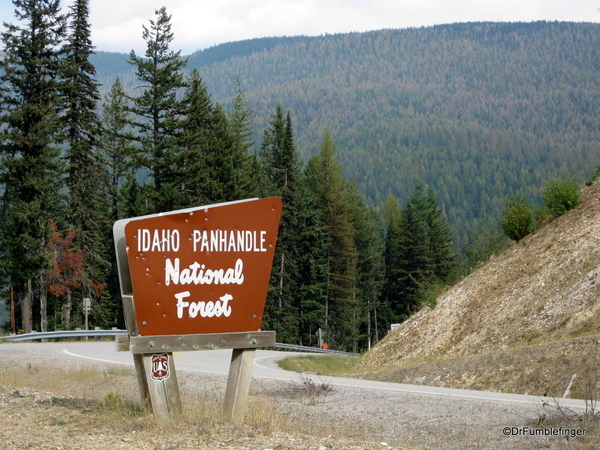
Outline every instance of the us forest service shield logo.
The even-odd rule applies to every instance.
[[[151,362],[152,366],[151,375],[151,379],[154,381],[163,381],[169,378],[170,374],[169,369],[169,355],[165,353],[161,354],[156,354],[152,355]]]

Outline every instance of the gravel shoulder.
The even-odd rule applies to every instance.
[[[250,389],[257,409],[265,408],[284,419],[279,429],[272,430],[256,425],[256,421],[237,428],[220,422],[210,424],[190,422],[188,428],[174,425],[147,425],[148,417],[132,418],[115,427],[114,422],[99,418],[94,399],[64,395],[28,387],[28,380],[5,386],[0,376],[0,413],[2,420],[0,431],[0,449],[40,448],[57,449],[198,449],[313,449],[317,450],[340,449],[433,449],[596,448],[597,427],[587,428],[585,438],[568,439],[563,436],[504,436],[503,427],[535,428],[543,417],[545,428],[586,428],[585,424],[575,422],[536,405],[501,403],[347,387],[328,386],[325,378],[320,393],[307,390],[300,377],[296,383],[254,378]],[[210,395],[210,407],[217,407],[224,393],[225,377],[181,370],[177,373],[182,395]],[[59,364],[55,356],[38,351],[10,351],[10,345],[0,345],[0,372],[21,366],[26,370],[33,360],[38,371]],[[110,365],[103,365],[75,358],[60,359],[60,365],[86,366],[101,371],[110,370]],[[123,377],[124,383],[137,384],[132,373]]]

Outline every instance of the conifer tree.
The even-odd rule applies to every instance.
[[[115,306],[104,290],[108,269],[108,261],[106,256],[110,248],[110,224],[108,218],[108,198],[106,194],[108,183],[108,175],[98,146],[101,133],[101,124],[96,111],[99,98],[98,85],[95,79],[95,68],[89,60],[93,52],[90,34],[88,0],[76,0],[71,7],[69,31],[63,50],[61,87],[64,105],[61,117],[67,148],[66,158],[69,166],[67,177],[68,197],[68,207],[67,222],[75,233],[74,246],[83,253],[85,270],[80,292],[81,296],[98,300],[93,302],[93,313],[97,319],[110,316],[110,312]],[[66,303],[62,310],[70,309],[70,297],[66,297]],[[69,322],[62,324],[68,328]],[[112,323],[103,321],[106,326]]]
[[[225,187],[227,197],[232,200],[245,198],[255,196],[254,192],[256,188],[252,181],[251,172],[251,164],[252,164],[250,152],[254,144],[254,127],[253,123],[254,115],[250,108],[242,90],[238,79],[236,93],[232,101],[233,110],[228,117],[229,118],[232,146],[230,155],[231,165],[233,169],[232,177],[227,183]]]
[[[297,229],[297,217],[299,213],[299,198],[298,185],[300,174],[299,164],[293,141],[290,116],[284,117],[283,108],[278,104],[274,116],[264,134],[261,150],[261,157],[266,177],[264,181],[264,190],[269,196],[276,195],[282,198],[283,207],[279,230],[278,238],[265,314],[266,323],[270,329],[274,329],[281,337],[285,341],[296,339],[298,323],[298,306],[294,300],[294,291],[296,287],[296,279],[297,267],[295,241],[296,237],[294,233]]]
[[[102,107],[103,111],[103,131],[101,141],[101,146],[104,162],[108,169],[110,179],[108,185],[108,193],[110,208],[110,220],[114,222],[125,217],[120,199],[120,187],[124,184],[128,174],[134,175],[133,158],[135,148],[127,136],[129,129],[127,99],[120,78],[117,77],[104,99]]]
[[[393,311],[396,305],[396,299],[400,297],[399,274],[402,231],[401,226],[401,209],[399,203],[393,195],[389,195],[382,207],[382,216],[384,221],[385,231],[384,264],[385,262],[385,279],[384,288],[382,294],[382,303],[388,308],[389,314],[388,321],[395,320]]]
[[[135,149],[131,141],[127,136],[129,129],[127,113],[127,99],[120,78],[117,78],[104,98],[102,119],[103,129],[100,144],[103,160],[108,170],[109,180],[107,189],[110,223],[126,217],[134,217],[140,215],[144,208],[134,206],[138,200],[136,193],[130,190],[139,187],[134,180],[135,171],[133,165],[132,158]],[[107,281],[107,288],[111,298],[115,300],[116,305],[111,312],[114,318],[113,323],[117,321],[117,326],[124,326],[121,312],[120,289],[114,243],[111,232],[111,244],[108,251],[108,259],[110,263],[110,275]],[[130,194],[129,199],[124,193]],[[127,212],[132,212],[128,216]]]
[[[197,70],[193,69],[191,73],[186,91],[182,103],[182,133],[179,142],[180,152],[176,160],[177,162],[172,182],[179,193],[179,207],[206,204],[240,199],[242,194],[241,187],[238,182],[242,171],[248,172],[248,168],[235,155],[234,141],[229,120],[221,105],[212,102],[209,94]]]
[[[293,129],[290,115],[285,116],[282,106],[277,106],[274,116],[265,132],[257,165],[262,175],[261,194],[265,196],[278,195],[284,203],[265,314],[265,328],[277,330],[279,338],[284,342],[297,343],[310,343],[312,334],[324,323],[323,302],[326,276],[325,253],[326,237],[319,223],[316,210],[310,194],[307,190],[294,142]]]
[[[296,248],[298,263],[296,288],[294,293],[297,299],[299,317],[298,344],[303,345],[313,345],[315,332],[326,324],[325,306],[326,300],[328,268],[327,263],[327,250],[329,243],[328,237],[320,220],[316,203],[310,191],[303,184],[301,188],[300,203],[296,234]]]
[[[326,304],[326,326],[331,344],[339,348],[356,348],[358,336],[357,314],[359,307],[359,299],[357,295],[358,265],[358,254],[355,241],[357,231],[353,222],[353,212],[348,193],[348,186],[342,175],[342,169],[335,156],[336,148],[330,133],[325,133],[320,152],[311,159],[306,170],[310,186],[320,211],[320,217],[329,238],[329,244],[327,249],[328,281]]]
[[[156,20],[150,20],[150,27],[143,26],[143,38],[147,45],[145,57],[139,57],[133,50],[130,54],[130,63],[136,66],[136,74],[142,85],[143,93],[134,99],[132,124],[137,132],[131,137],[140,143],[140,148],[135,158],[137,167],[149,169],[151,177],[149,189],[142,190],[148,193],[148,212],[171,211],[176,191],[171,181],[177,156],[178,148],[177,144],[181,130],[180,115],[181,111],[177,91],[185,86],[182,70],[187,63],[187,59],[181,58],[180,51],[175,52],[170,49],[170,45],[173,40],[173,34],[171,30],[171,16],[167,14],[166,7],[155,10]]]
[[[7,24],[1,36],[5,53],[0,63],[3,72],[0,79],[2,108],[1,125],[2,182],[3,186],[2,205],[3,214],[1,240],[3,255],[2,273],[14,288],[15,296],[21,311],[21,326],[27,333],[33,330],[33,318],[34,294],[40,290],[49,267],[49,259],[44,250],[44,244],[51,231],[50,220],[62,215],[63,199],[60,192],[63,182],[57,139],[59,128],[57,107],[60,103],[59,89],[60,67],[59,48],[65,35],[65,18],[60,13],[59,0],[15,0],[15,16],[20,25]]]
[[[452,270],[456,261],[456,255],[454,249],[452,237],[452,232],[449,225],[436,201],[433,189],[429,186],[425,200],[425,208],[426,220],[429,231],[429,239],[432,267],[433,273],[436,279],[441,282],[446,281]]]
[[[211,171],[213,171],[211,157],[213,137],[212,139],[214,106],[207,89],[202,80],[197,69],[193,69],[190,74],[187,87],[182,102],[182,109],[186,113],[182,120],[182,132],[179,142],[180,152],[177,158],[177,176],[180,195],[174,206],[180,208],[187,206],[190,198],[199,204],[210,204],[214,198],[221,195],[219,186]]]
[[[432,265],[428,225],[424,217],[425,207],[420,187],[416,186],[414,194],[408,200],[405,208],[402,212],[400,225],[401,233],[397,272],[397,280],[399,288],[399,296],[395,298],[395,312],[401,318],[407,318],[421,306],[422,294],[426,285],[430,281],[432,273]]]
[[[264,131],[263,138],[259,155],[261,159],[263,167],[263,190],[272,193],[277,192],[284,194],[289,192],[288,185],[289,179],[299,172],[298,168],[299,164],[294,152],[293,151],[293,142],[287,142],[288,136],[286,138],[286,120],[283,109],[281,105],[277,105],[274,115],[268,126]]]
[[[392,310],[396,320],[405,320],[422,305],[431,288],[446,281],[455,263],[455,257],[450,229],[442,214],[430,187],[425,195],[423,182],[417,178],[414,190],[406,203],[404,210],[400,210],[393,198],[387,200],[383,207],[387,230],[385,250],[386,274],[384,297]]]
[[[364,195],[358,191],[356,183],[350,183],[349,188],[350,202],[352,211],[351,215],[355,230],[355,244],[358,257],[357,264],[356,294],[360,303],[358,311],[359,317],[358,324],[363,328],[358,335],[367,339],[360,342],[363,348],[369,348],[383,336],[388,324],[385,322],[386,310],[380,303],[384,280],[384,259],[383,255],[384,243],[381,223],[375,211],[367,205]],[[354,346],[353,351],[359,351]]]
[[[210,149],[210,157],[209,166],[211,170],[211,176],[215,181],[218,189],[213,195],[213,201],[218,202],[238,200],[236,196],[241,194],[235,183],[238,174],[241,169],[233,154],[234,148],[233,138],[230,131],[230,125],[227,115],[221,105],[217,103],[213,107]]]

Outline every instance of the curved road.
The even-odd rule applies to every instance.
[[[308,375],[318,381],[324,379],[334,385],[358,387],[364,389],[373,389],[448,397],[476,399],[499,402],[520,403],[541,403],[543,399],[531,396],[490,392],[380,382],[368,380],[332,377],[318,377]],[[21,349],[42,350],[58,354],[65,358],[79,358],[101,362],[133,365],[133,360],[130,352],[116,352],[114,342],[88,342],[75,342],[43,343],[20,343],[0,344],[0,356],[4,349]],[[185,352],[175,354],[175,365],[177,370],[191,370],[224,375],[228,373],[231,356],[231,350],[215,350],[211,351]],[[291,354],[287,352],[258,350],[256,354],[253,367],[252,376],[258,378],[268,378],[292,381],[298,381],[298,373],[281,370],[272,362],[276,359],[290,355],[299,355],[299,353]],[[572,399],[560,399],[560,405],[570,408],[585,408],[585,401]]]

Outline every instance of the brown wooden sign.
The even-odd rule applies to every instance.
[[[140,335],[177,335],[255,331],[260,329],[266,300],[282,207],[281,198],[273,197],[202,207],[121,221],[115,225],[116,246],[119,254],[119,233],[123,233],[127,259],[119,258],[122,294],[133,294],[137,327]],[[129,280],[122,273],[124,264],[128,265]]]

